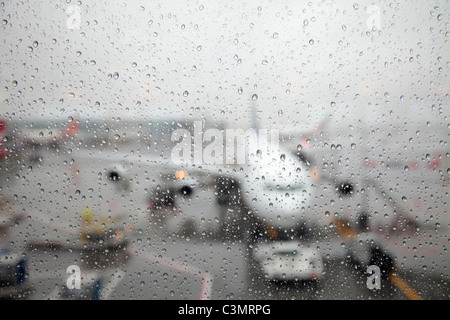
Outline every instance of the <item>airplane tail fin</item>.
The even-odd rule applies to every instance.
[[[10,152],[3,142],[3,138],[6,134],[7,126],[7,122],[5,119],[1,118],[0,121],[0,159],[7,158],[5,157],[9,156]]]
[[[310,140],[312,136],[321,130],[325,127],[330,118],[331,117],[325,117],[323,120],[316,124],[309,130],[306,133],[302,134],[302,139],[301,137],[300,145],[304,148],[308,148],[309,146],[309,138]]]
[[[259,126],[257,112],[258,112],[257,107],[256,101],[254,101],[251,97],[250,99],[250,103],[249,107],[250,115],[250,124],[251,128],[257,131],[259,130]]]
[[[70,122],[61,130],[60,135],[61,138],[65,138],[73,136],[77,133],[78,129],[78,119],[75,117],[74,116],[71,122]]]
[[[5,119],[1,118],[0,119],[0,136],[3,137],[6,133],[7,125],[7,121]]]

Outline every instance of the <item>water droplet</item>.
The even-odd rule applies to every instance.
[[[258,95],[257,94],[253,94],[252,96],[252,100],[257,100],[258,99]]]
[[[113,77],[114,79],[118,79],[119,77],[119,73],[118,72],[114,72]]]

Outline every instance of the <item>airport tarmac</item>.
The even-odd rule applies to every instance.
[[[27,260],[27,278],[29,290],[17,298],[34,299],[65,299],[62,293],[70,275],[66,270],[71,266],[78,266],[82,274],[93,274],[101,280],[99,299],[108,299],[271,299],[408,299],[391,283],[383,278],[380,291],[367,289],[367,274],[348,260],[345,242],[337,238],[324,238],[315,240],[314,244],[320,251],[325,263],[324,273],[320,280],[315,282],[274,282],[265,278],[251,253],[252,245],[244,237],[231,233],[221,233],[213,237],[204,237],[200,234],[186,235],[167,232],[162,224],[152,218],[148,209],[149,191],[159,183],[159,174],[168,168],[165,164],[150,161],[132,162],[127,165],[129,188],[120,189],[108,180],[107,171],[111,164],[121,164],[121,152],[113,151],[97,158],[97,152],[73,148],[70,152],[50,150],[40,151],[38,161],[32,162],[27,158],[14,170],[9,171],[2,187],[3,198],[11,200],[15,208],[22,216],[21,220],[2,230],[2,245],[24,254]],[[86,244],[80,237],[81,212],[88,205],[96,215],[106,213],[110,216],[120,217],[123,228],[119,244],[115,247],[100,243],[97,247]],[[440,277],[426,270],[402,273],[403,278],[425,299],[448,299],[450,291],[446,274]],[[137,155],[145,153],[145,148],[128,150],[124,153]],[[117,158],[111,157],[109,164],[104,158],[115,154]],[[230,212],[243,208],[229,207]]]

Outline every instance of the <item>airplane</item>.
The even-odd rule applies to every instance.
[[[27,147],[32,147],[37,149],[42,147],[51,148],[57,148],[63,141],[75,136],[77,134],[79,126],[79,120],[77,116],[69,117],[69,122],[61,129],[56,129],[54,130],[48,127],[44,128],[40,128],[34,129],[29,130],[25,129],[20,137],[21,143]]]
[[[426,222],[430,218],[420,212],[420,203],[426,201],[418,195],[413,195],[412,184],[405,186],[406,195],[402,197],[394,194],[389,179],[398,168],[398,163],[393,162],[397,158],[405,159],[396,179],[404,179],[405,168],[409,166],[409,175],[414,175],[411,179],[423,177],[431,178],[436,181],[443,180],[442,185],[448,182],[448,178],[441,179],[443,166],[445,158],[443,151],[425,152],[423,156],[413,154],[406,156],[398,154],[393,160],[392,154],[383,150],[384,146],[380,147],[377,161],[370,158],[375,153],[373,146],[369,153],[362,147],[364,143],[355,147],[353,142],[345,143],[331,136],[326,127],[330,117],[326,118],[307,132],[283,142],[280,146],[279,154],[266,157],[255,157],[249,162],[242,164],[221,165],[207,164],[195,165],[182,163],[177,166],[173,164],[173,175],[176,170],[183,169],[191,174],[208,173],[225,176],[221,181],[229,181],[229,186],[223,185],[219,191],[221,195],[232,194],[239,188],[241,197],[251,212],[270,230],[281,228],[303,228],[302,224],[306,221],[323,227],[335,221],[347,221],[357,225],[373,210],[378,211],[371,215],[369,222],[374,229],[378,223],[383,223],[385,230],[397,223],[413,224]],[[413,208],[405,207],[404,197],[412,199]],[[381,180],[380,173],[386,169],[391,173]],[[434,156],[424,156],[430,152]],[[426,189],[433,188],[431,183]]]
[[[319,178],[319,172],[298,142],[295,149],[291,148],[292,139],[285,141],[285,137],[272,136],[271,130],[260,130],[255,118],[256,114],[255,108],[250,108],[252,120],[250,129],[231,138],[231,146],[226,127],[220,131],[225,136],[219,137],[225,144],[222,156],[225,158],[213,163],[194,163],[165,159],[165,170],[159,185],[151,193],[149,204],[153,216],[160,217],[176,210],[184,210],[183,219],[178,216],[180,225],[191,223],[200,227],[205,218],[203,211],[207,211],[223,224],[226,217],[217,207],[225,205],[243,205],[245,213],[241,217],[245,222],[243,235],[254,243],[264,238],[273,240],[306,239],[310,238],[312,227],[316,228],[327,224],[323,216],[317,222],[317,215],[313,212],[314,184]],[[300,135],[305,141],[324,128],[329,119],[325,119]],[[215,186],[211,189],[215,194],[216,202],[207,201],[202,205],[195,206],[194,202],[199,202],[199,197],[209,198],[210,188],[205,188],[205,181]],[[199,143],[185,138],[191,134],[186,130],[182,143],[186,141],[190,153],[192,141],[194,158]],[[193,133],[194,138],[200,133],[207,137],[208,129],[200,124],[201,129]],[[208,153],[212,145],[206,146],[200,144],[200,152]],[[239,160],[239,150],[243,150],[245,161]],[[198,192],[182,192],[188,188]],[[230,150],[231,162],[226,161]],[[127,161],[132,162],[134,158],[127,157]],[[203,153],[203,160],[208,159]],[[156,159],[161,164],[162,159]],[[191,199],[187,203],[186,198]]]
[[[438,245],[444,246],[449,225],[443,190],[448,187],[449,151],[441,148],[447,133],[434,131],[428,135],[429,127],[420,129],[424,142],[413,136],[419,143],[410,148],[411,135],[407,130],[390,127],[373,138],[365,132],[352,132],[354,142],[346,136],[333,135],[331,129],[319,124],[316,131],[298,136],[282,145],[278,154],[267,157],[256,157],[242,165],[222,166],[202,164],[196,168],[192,165],[175,167],[173,171],[182,169],[193,175],[199,172],[223,175],[225,183],[218,194],[229,194],[236,200],[236,192],[247,208],[251,222],[246,225],[252,242],[256,243],[262,240],[287,241],[294,239],[308,239],[308,233],[314,235],[317,230],[342,238],[346,244],[347,255],[366,263],[374,263],[386,266],[396,264],[403,269],[415,270],[420,269],[413,258],[420,251],[422,257],[432,259],[436,274],[446,269]],[[405,287],[401,280],[389,270],[383,270],[394,284]],[[422,245],[430,235],[434,234],[435,246],[431,248]],[[358,248],[359,243],[364,243],[364,256]],[[373,141],[363,141],[367,137]],[[398,143],[391,145],[393,139]]]

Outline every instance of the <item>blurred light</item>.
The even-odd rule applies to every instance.
[[[319,180],[320,176],[319,170],[315,167],[311,167],[309,171],[310,171],[310,176],[313,181],[315,181]]]
[[[175,173],[175,178],[179,179],[183,179],[187,177],[188,175],[187,171],[183,170],[176,170]]]
[[[116,230],[115,233],[115,237],[118,241],[119,240],[123,239],[124,234],[123,233],[121,230]]]

